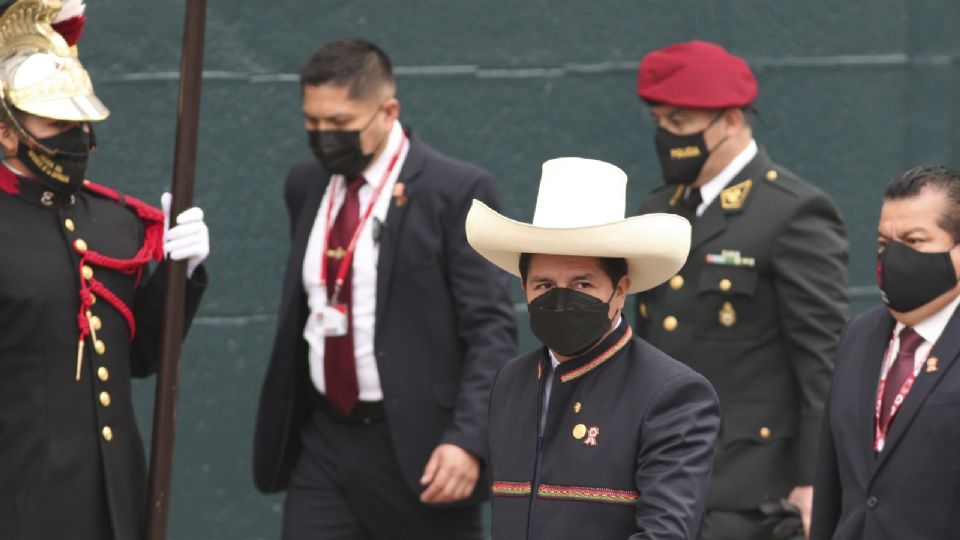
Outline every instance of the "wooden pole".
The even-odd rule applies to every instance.
[[[166,265],[166,295],[163,310],[163,319],[156,389],[148,487],[146,533],[146,540],[166,540],[169,513],[181,344],[184,334],[186,262],[167,260]],[[171,220],[193,205],[193,194],[197,148],[206,10],[206,0],[186,0],[176,131],[172,187]]]

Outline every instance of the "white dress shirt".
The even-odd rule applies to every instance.
[[[918,375],[935,344],[942,334],[954,313],[960,305],[960,295],[949,304],[937,312],[912,327],[924,340],[916,349],[914,361],[914,375]],[[900,343],[899,333],[906,326],[897,321],[885,357],[881,372],[881,377],[885,376],[892,367],[899,353]]]
[[[720,193],[754,158],[758,152],[758,145],[752,138],[747,147],[743,150],[714,177],[699,188],[702,199],[701,203],[697,208],[696,213],[698,217],[702,215],[713,201]],[[685,196],[689,194],[689,188],[688,188]]]
[[[352,264],[352,299],[353,337],[359,389],[359,399],[363,401],[380,401],[383,397],[375,355],[374,338],[377,286],[377,266],[380,242],[374,240],[374,233],[385,220],[392,198],[393,190],[409,149],[401,125],[397,120],[388,136],[388,141],[382,153],[363,173],[366,184],[360,188],[358,195],[361,219],[396,150],[404,144],[402,152],[376,202],[370,219],[365,223],[357,244]],[[303,334],[309,346],[310,375],[314,385],[321,394],[325,394],[324,355],[325,338],[319,316],[328,302],[327,288],[320,285],[321,255],[328,228],[326,221],[330,194],[333,186],[337,186],[333,212],[334,218],[345,200],[346,184],[343,175],[332,175],[316,216],[306,249],[303,267],[303,282],[310,312]]]

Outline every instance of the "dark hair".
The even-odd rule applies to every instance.
[[[939,166],[924,165],[913,168],[905,172],[891,182],[887,187],[884,194],[884,200],[893,200],[910,198],[918,196],[926,187],[940,191],[947,198],[948,207],[939,218],[937,224],[952,236],[954,242],[960,242],[960,170]]]
[[[601,267],[611,280],[615,289],[622,276],[627,275],[628,270],[627,261],[623,258],[595,257],[599,262]],[[530,263],[533,254],[529,253],[521,253],[519,260],[519,268],[522,280],[526,282]]]
[[[300,69],[301,86],[329,84],[348,87],[350,99],[365,98],[386,86],[394,86],[394,79],[390,60],[382,50],[371,42],[357,38],[345,38],[326,43],[313,53]]]

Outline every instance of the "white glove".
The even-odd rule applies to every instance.
[[[210,253],[209,233],[208,228],[204,221],[204,215],[202,209],[198,207],[193,207],[180,213],[176,220],[176,226],[169,228],[170,221],[169,216],[172,197],[170,193],[163,193],[161,200],[161,205],[164,215],[164,254],[171,259],[179,261],[187,260],[187,278],[191,277],[194,271],[206,258]]]

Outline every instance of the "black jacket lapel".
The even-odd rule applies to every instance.
[[[876,399],[879,379],[884,357],[891,333],[895,325],[895,321],[890,315],[888,311],[883,311],[875,320],[872,328],[863,337],[862,357],[863,367],[860,379],[859,393],[857,397],[859,425],[860,432],[856,434],[863,446],[864,463],[874,464],[876,460],[876,455],[874,451]],[[873,468],[868,465],[867,470]]]
[[[329,174],[324,177],[312,183],[306,199],[295,217],[295,223],[292,236],[290,255],[288,260],[280,309],[280,313],[283,320],[279,321],[278,327],[282,328],[289,324],[297,324],[302,326],[302,321],[289,321],[288,317],[295,314],[297,319],[303,319],[305,315],[301,313],[299,307],[305,297],[302,276],[305,253],[307,246],[322,198],[330,179]]]
[[[936,371],[928,371],[926,366],[922,367],[909,393],[895,416],[886,439],[884,450],[879,454],[874,474],[881,468],[887,457],[894,451],[897,444],[904,436],[923,403],[960,354],[960,308],[952,316],[940,338],[934,346],[928,358],[936,358]]]
[[[423,167],[425,156],[425,150],[418,136],[410,130],[406,130],[410,146],[397,180],[397,184],[403,184],[402,197],[392,197],[380,237],[377,271],[377,280],[375,337],[379,334],[389,293],[395,261],[400,248],[401,234],[408,208],[416,195],[416,181]]]

